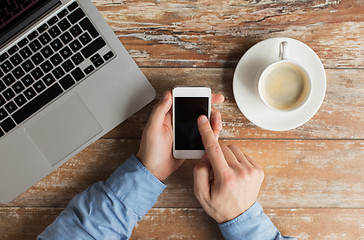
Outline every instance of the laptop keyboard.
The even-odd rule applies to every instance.
[[[83,11],[79,6],[77,2],[73,2],[55,14],[45,23],[42,24],[32,32],[9,48],[6,52],[0,54],[0,137],[2,137],[53,100],[79,83],[113,58],[114,54]]]

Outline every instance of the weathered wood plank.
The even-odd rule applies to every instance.
[[[364,173],[359,166],[363,166],[364,146],[364,141],[332,140],[220,140],[220,144],[236,144],[245,152],[255,158],[263,168],[265,172],[265,180],[262,187],[259,199],[266,207],[275,208],[283,207],[290,208],[327,207],[364,208]],[[104,180],[131,154],[137,152],[139,140],[124,140],[104,139],[96,142],[21,195],[6,206],[64,207],[74,195],[99,180]],[[179,170],[166,180],[167,188],[159,197],[156,207],[200,207],[193,194],[193,169],[199,160],[188,160],[182,165]]]
[[[313,239],[328,239],[332,240],[339,239],[360,239],[364,238],[364,232],[362,224],[364,220],[364,209],[287,209],[265,209],[265,211],[282,234],[295,237],[300,240]],[[204,209],[196,208],[184,208],[180,209],[158,208],[154,208],[135,226],[131,239],[223,239],[215,221],[205,214]],[[2,231],[2,240],[16,240],[35,239],[59,214],[64,209],[60,208],[0,208],[0,229],[6,229],[6,231]]]
[[[280,132],[267,131],[256,126],[246,119],[237,106],[233,97],[232,84],[234,69],[203,68],[203,69],[185,68],[143,68],[142,70],[155,88],[159,98],[166,89],[170,90],[176,85],[207,85],[211,87],[214,92],[218,92],[224,94],[226,98],[226,102],[217,107],[221,112],[223,119],[223,130],[220,137],[229,138],[296,138],[305,139],[318,138],[322,139],[326,138],[333,139],[364,139],[364,82],[363,80],[364,70],[349,70],[327,69],[327,90],[325,99],[322,106],[313,118],[305,124],[293,130]],[[143,129],[156,100],[143,109],[106,135],[105,138],[140,138]]]
[[[234,66],[246,50],[254,44],[262,40],[273,37],[289,37],[297,39],[309,45],[320,57],[327,68],[363,68],[364,46],[360,40],[364,33],[364,8],[361,0],[338,0],[274,1],[270,0],[262,1],[231,1],[227,2],[211,1],[135,1],[111,1],[118,4],[110,4],[110,0],[94,2],[102,14],[126,48],[140,66],[220,67]]]

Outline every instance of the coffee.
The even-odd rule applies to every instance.
[[[297,65],[291,62],[282,61],[275,64],[266,69],[262,76],[262,86],[261,93],[263,98],[266,103],[272,107],[277,109],[286,110],[293,109],[299,106],[302,102],[306,100],[310,90],[310,86],[309,77],[305,71]]]

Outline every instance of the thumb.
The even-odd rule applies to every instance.
[[[210,199],[210,174],[211,166],[209,162],[207,161],[202,161],[202,160],[195,166],[194,171],[194,192],[195,196],[200,203],[201,205]]]
[[[170,91],[166,91],[163,95],[162,99],[157,103],[152,112],[149,119],[148,124],[150,125],[155,124],[162,125],[164,121],[165,117],[165,116],[169,111],[171,107],[172,103],[172,100]]]

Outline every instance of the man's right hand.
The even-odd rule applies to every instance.
[[[205,155],[194,169],[194,193],[196,197],[209,216],[213,218],[219,223],[223,223],[232,220],[243,213],[254,204],[257,199],[258,193],[264,178],[264,173],[260,166],[251,158],[240,151],[237,146],[231,145],[227,146],[219,145],[218,141],[215,137],[209,122],[205,116],[200,116],[198,120],[198,126],[206,151]]]

